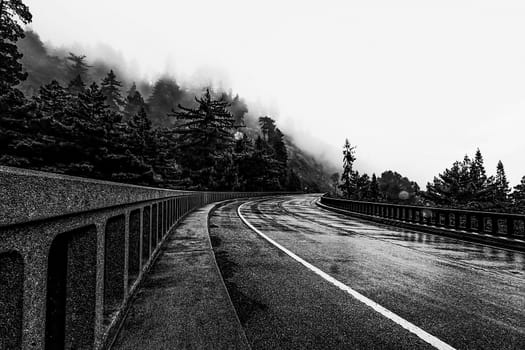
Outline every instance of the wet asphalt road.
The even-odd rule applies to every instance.
[[[321,209],[314,205],[315,196],[302,195],[252,201],[242,207],[242,215],[259,230],[300,257],[338,280],[457,349],[525,349],[525,254],[513,251],[460,241],[435,235],[388,227],[357,220]],[[237,215],[238,200],[220,207],[210,217],[210,234],[220,268],[248,339],[254,349],[282,348],[295,349],[345,348],[362,349],[410,349],[433,348],[419,338],[321,278],[264,240],[242,222]]]

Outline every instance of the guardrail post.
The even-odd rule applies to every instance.
[[[510,217],[508,217],[506,223],[507,221],[507,235],[514,235],[515,232],[514,227],[514,219]]]
[[[491,233],[495,235],[498,235],[499,229],[499,221],[497,216],[492,216],[491,218],[491,222],[492,226]]]
[[[472,231],[472,215],[467,213],[466,216],[466,230],[468,231]]]

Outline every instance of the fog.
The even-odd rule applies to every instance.
[[[153,81],[162,75],[174,76],[182,86],[195,87],[209,84],[237,93],[247,100],[251,113],[272,115],[284,132],[292,135],[299,146],[340,167],[341,147],[347,137],[357,148],[357,170],[370,173],[392,169],[423,185],[454,161],[481,148],[488,172],[493,175],[499,158],[503,161],[512,186],[525,174],[523,129],[525,124],[525,6],[522,1],[386,1],[204,1],[113,1],[26,0],[34,16],[32,27],[51,46],[86,54],[91,61],[101,60],[114,66],[129,79]]]

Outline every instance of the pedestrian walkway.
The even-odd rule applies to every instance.
[[[214,205],[208,205],[188,215],[176,229],[169,236],[162,249],[159,257],[139,288],[119,334],[112,349],[249,349],[249,346],[217,267],[209,238],[207,224],[208,213]]]

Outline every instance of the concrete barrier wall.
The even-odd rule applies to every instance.
[[[0,349],[102,349],[108,337],[121,320],[123,312],[133,292],[153,261],[164,239],[184,215],[196,208],[212,202],[241,197],[268,195],[268,193],[212,192],[175,191],[114,183],[0,166]]]

